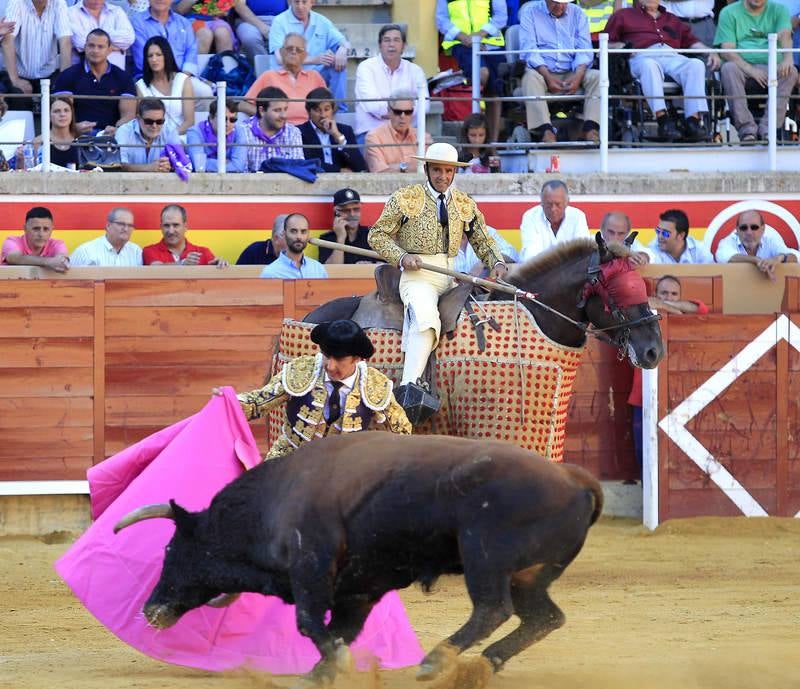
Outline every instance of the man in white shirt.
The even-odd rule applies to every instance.
[[[109,213],[105,230],[105,235],[80,245],[70,257],[71,266],[133,267],[142,265],[142,249],[130,240],[135,227],[133,213],[127,208],[114,208]]]
[[[716,27],[714,20],[714,0],[663,0],[662,4],[666,10],[682,19],[684,23],[688,25],[694,35],[699,41],[708,46],[713,46]]]
[[[456,256],[453,269],[459,272],[480,276],[484,273],[488,274],[488,271],[478,257],[468,239],[466,233],[462,237],[460,248]],[[517,250],[508,241],[503,238],[495,228],[487,225],[486,228],[488,235],[494,239],[498,246],[506,263],[515,263],[519,261],[519,256]]]
[[[689,221],[687,215],[679,209],[670,209],[659,215],[659,224],[655,229],[656,239],[647,246],[652,251],[651,262],[658,264],[694,264],[713,263],[714,259],[710,252],[702,245],[689,236]]]
[[[778,232],[772,228],[766,228],[763,216],[757,210],[747,210],[738,215],[735,231],[720,241],[715,256],[718,263],[753,263],[768,279],[775,280],[775,267],[781,263],[797,263],[797,257],[786,245]]]
[[[629,217],[624,213],[617,211],[607,212],[601,223],[599,232],[606,243],[613,242],[623,243],[631,232],[631,222]],[[640,243],[638,239],[634,239],[630,246],[631,252],[629,259],[634,265],[644,265],[651,262],[652,258],[652,253]]]
[[[389,117],[386,102],[391,94],[400,91],[416,94],[420,86],[424,86],[427,95],[427,80],[421,67],[401,58],[406,46],[406,34],[404,29],[396,24],[388,24],[381,28],[378,35],[380,55],[362,61],[357,68],[355,84],[355,97],[358,101],[355,107],[356,119],[354,129],[358,143],[363,145],[366,133],[387,121]],[[362,100],[360,99],[385,99],[383,100]]]
[[[538,255],[557,244],[580,238],[586,239],[590,238],[586,216],[582,211],[569,205],[569,194],[566,184],[559,180],[550,180],[542,186],[540,194],[541,203],[525,212],[520,223],[521,243],[520,261],[525,261]]]

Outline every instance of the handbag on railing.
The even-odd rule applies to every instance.
[[[110,171],[121,169],[121,157],[119,144],[115,141],[114,137],[105,135],[93,136],[88,134],[79,136],[76,140],[75,144],[78,148],[79,169],[88,170],[99,168]]]

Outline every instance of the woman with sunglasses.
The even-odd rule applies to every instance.
[[[185,135],[187,131],[195,122],[195,109],[194,95],[191,78],[179,70],[171,47],[166,38],[159,35],[148,38],[143,50],[143,76],[135,83],[139,97],[164,99],[167,117],[172,126],[181,135]]]
[[[217,145],[217,101],[211,101],[208,118],[191,128],[187,133],[187,144],[195,172],[218,172]],[[247,148],[243,145],[246,141],[243,128],[237,124],[237,115],[238,103],[232,99],[226,99],[225,117],[226,137],[226,171],[233,173],[245,172]]]

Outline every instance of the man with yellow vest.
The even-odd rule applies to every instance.
[[[589,31],[593,42],[597,42],[598,36],[604,29],[610,17],[614,11],[621,9],[625,5],[624,0],[577,0],[577,3],[587,17],[589,24]]]
[[[472,84],[472,36],[478,35],[481,41],[480,80],[484,95],[491,96],[502,95],[502,81],[498,75],[498,66],[506,60],[505,55],[492,55],[491,51],[501,49],[506,45],[501,31],[507,24],[508,13],[505,0],[437,0],[435,17],[438,31],[443,35],[442,48],[455,58],[466,79]],[[488,101],[487,106],[487,114],[489,122],[489,141],[496,141],[499,130],[501,103],[496,101]]]

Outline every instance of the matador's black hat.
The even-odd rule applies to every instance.
[[[347,356],[356,356],[367,360],[376,352],[374,346],[367,335],[358,324],[351,320],[341,319],[317,325],[311,332],[311,340],[319,346],[324,355],[336,358]]]

